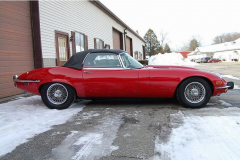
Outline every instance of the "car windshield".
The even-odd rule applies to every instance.
[[[121,53],[120,56],[122,60],[125,67],[128,68],[143,68],[144,66],[132,57],[127,53]]]

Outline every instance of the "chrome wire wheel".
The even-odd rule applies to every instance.
[[[63,85],[59,83],[55,83],[51,85],[50,85],[47,90],[47,99],[52,103],[56,105],[60,105],[64,103],[68,98],[68,92],[67,88]]]
[[[206,95],[206,91],[204,86],[202,86],[204,85],[198,82],[192,82],[190,83],[186,86],[184,91],[184,95],[187,101],[189,101],[191,103],[198,103],[204,100],[204,99]]]

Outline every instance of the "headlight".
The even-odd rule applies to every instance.
[[[222,79],[222,75],[221,75],[218,73],[212,72],[216,75],[221,79]]]

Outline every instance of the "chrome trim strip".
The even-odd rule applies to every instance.
[[[116,55],[118,56],[118,59],[120,63],[122,68],[125,68],[121,58],[120,55],[121,54]]]
[[[120,67],[122,68],[82,68],[85,70],[124,70],[124,68]]]
[[[223,89],[231,87],[229,86],[224,86],[220,87],[215,87],[215,89]]]
[[[39,80],[23,80],[17,79],[13,79],[14,82],[18,82],[27,83],[39,83],[41,81]]]
[[[22,80],[18,79],[18,76],[16,75],[13,76],[13,81],[16,82],[29,83],[38,83],[41,81],[39,80]]]
[[[90,51],[85,57],[82,63],[82,66],[84,66],[84,63],[87,57],[90,53]]]

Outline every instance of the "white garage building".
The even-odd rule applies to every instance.
[[[194,51],[189,54],[188,53],[188,58],[191,59],[196,59],[205,57],[209,57],[221,59],[223,61],[236,61],[236,59],[239,63],[240,59],[240,39],[238,39],[236,40],[231,42],[227,42],[219,44],[202,47],[197,47]]]
[[[145,40],[141,37],[99,1],[39,1],[40,26],[41,30],[42,55],[43,59],[43,67],[61,65],[74,53],[88,49],[99,49],[103,48],[120,49],[125,50],[136,59],[145,59]]]

